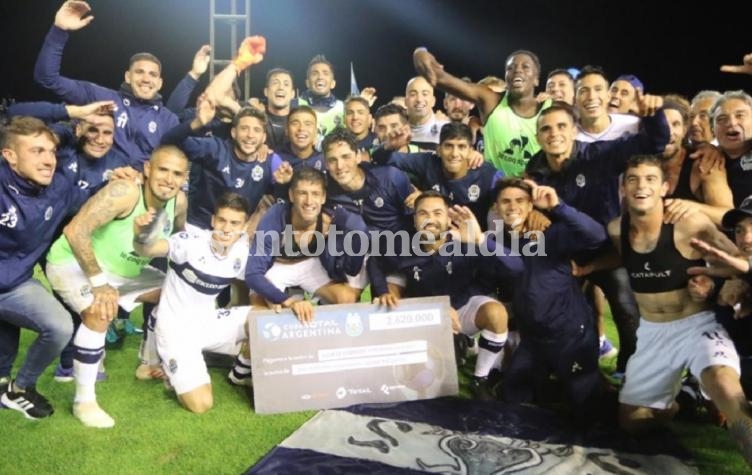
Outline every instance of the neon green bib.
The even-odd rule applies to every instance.
[[[137,216],[146,213],[142,186],[139,190],[139,199],[136,205],[129,215],[123,218],[117,218],[106,225],[99,228],[92,234],[91,245],[100,267],[107,272],[127,278],[137,277],[145,266],[150,262],[151,258],[140,256],[133,250],[133,221]],[[76,260],[67,239],[63,233],[54,243],[47,256],[47,262],[54,264],[65,264]],[[171,234],[175,217],[176,197],[166,203],[167,223],[160,233],[160,238],[166,238]]]
[[[532,156],[539,151],[540,147],[536,139],[536,125],[540,112],[551,105],[551,99],[544,102],[536,115],[530,118],[522,118],[515,113],[508,103],[508,95],[504,94],[503,98],[487,119],[483,132],[485,151],[484,149],[485,160],[492,164],[507,176],[522,176],[527,163]]]

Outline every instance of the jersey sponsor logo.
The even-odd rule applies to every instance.
[[[630,277],[634,279],[663,279],[671,277],[672,270],[670,269],[655,271],[652,270],[650,262],[645,262],[643,266],[644,271],[629,272]]]
[[[472,184],[468,189],[468,199],[472,202],[474,202],[478,200],[480,196],[480,187],[476,184]]]
[[[374,204],[377,208],[381,208],[384,206],[384,202],[383,198],[379,196],[374,200]]]
[[[46,209],[44,216],[45,221],[49,221],[51,218],[53,214],[53,208],[54,207],[50,206]]]
[[[229,174],[230,174],[230,168],[231,167],[227,166],[222,169],[222,173]]]
[[[119,128],[125,128],[128,122],[128,115],[124,110],[122,113],[118,115],[117,120],[116,126]]]
[[[586,184],[586,179],[584,175],[582,174],[578,174],[575,179],[576,186],[582,188],[587,185]]]
[[[242,264],[240,258],[236,258],[233,264],[233,269],[236,273],[237,272],[240,270]]]
[[[257,165],[252,169],[251,176],[252,180],[256,182],[260,181],[263,177],[264,175],[264,171],[262,167],[258,165]]]
[[[432,189],[436,191],[437,192],[441,192],[441,190],[440,185],[436,184],[435,183],[432,187]]]
[[[242,178],[236,178],[234,187],[237,188],[241,188],[244,186],[245,182]]]
[[[150,121],[148,124],[148,131],[153,134],[154,133],[157,131],[157,123],[154,121]]]
[[[746,154],[740,158],[740,166],[744,171],[748,171],[752,170],[752,154]]]
[[[90,185],[87,181],[83,180],[78,180],[77,185],[80,189],[87,189]]]
[[[9,228],[15,228],[17,224],[18,220],[17,209],[15,206],[11,206],[7,212],[0,214],[0,224]]]

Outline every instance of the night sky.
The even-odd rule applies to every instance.
[[[252,0],[252,33],[266,36],[269,48],[264,62],[252,69],[252,94],[259,96],[267,69],[282,65],[293,72],[297,86],[302,92],[306,65],[313,54],[324,53],[334,64],[338,84],[335,93],[342,99],[349,91],[349,62],[353,61],[359,86],[374,85],[379,91],[378,104],[404,92],[404,84],[414,73],[410,56],[416,46],[427,46],[451,73],[476,80],[487,74],[503,75],[504,58],[515,49],[530,49],[538,54],[542,63],[542,84],[547,71],[559,67],[580,67],[586,64],[601,65],[612,79],[625,72],[638,75],[651,93],[676,92],[690,96],[701,89],[752,89],[752,76],[722,74],[717,70],[721,64],[739,64],[743,55],[752,51],[749,22],[752,2],[732,2],[713,10],[711,3],[695,11],[680,8],[681,2],[603,1],[557,1],[382,0]],[[64,54],[62,73],[68,77],[88,80],[117,89],[131,53],[150,50],[162,60],[165,98],[189,68],[194,53],[209,37],[209,0],[91,0],[95,21],[83,30],[73,33]],[[32,82],[33,66],[39,48],[60,2],[36,0],[1,0],[0,5],[3,74],[0,83],[0,97],[12,97],[18,100],[53,99]]]

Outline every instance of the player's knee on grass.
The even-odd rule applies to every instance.
[[[732,368],[728,366],[714,365],[704,369],[701,374],[701,382],[704,391],[718,407],[721,411],[727,413],[728,416],[733,416],[737,411],[742,410],[749,414],[749,409],[747,401],[741,386],[738,373]]]
[[[619,427],[626,432],[634,435],[646,432],[668,422],[674,416],[678,410],[678,406],[675,402],[667,409],[661,410],[645,407],[635,406],[623,404],[619,404]]]
[[[196,413],[204,413],[210,410],[213,406],[213,397],[211,385],[204,385],[186,393],[177,396],[179,400],[184,407],[191,412]]]

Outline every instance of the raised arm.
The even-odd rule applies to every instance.
[[[216,103],[221,97],[226,95],[230,91],[237,76],[250,66],[261,62],[266,51],[266,40],[260,36],[252,36],[244,39],[239,48],[237,57],[224,69],[218,74],[206,88],[205,94]]]
[[[64,3],[57,12],[54,24],[46,36],[35,65],[34,80],[42,87],[49,90],[67,102],[75,104],[86,104],[97,100],[112,99],[116,97],[116,92],[89,82],[75,80],[60,76],[60,70],[63,51],[68,38],[68,32],[82,29],[93,20],[94,16],[85,16],[92,10],[87,2],[70,0]]]
[[[416,49],[413,54],[413,60],[416,72],[425,78],[431,85],[451,94],[476,104],[481,115],[481,119],[484,123],[487,118],[493,111],[500,101],[501,95],[482,85],[467,82],[447,72],[444,68],[427,49],[422,47]]]
[[[191,95],[195,89],[201,76],[207,71],[209,63],[211,59],[211,47],[208,45],[202,45],[200,49],[195,53],[190,70],[172,91],[165,105],[176,114],[180,114],[185,110],[189,103]]]

